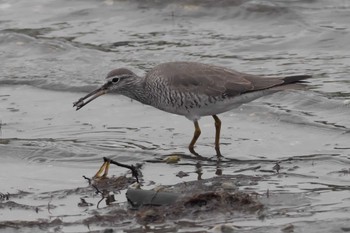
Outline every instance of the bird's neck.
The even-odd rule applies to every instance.
[[[131,86],[126,92],[122,93],[124,95],[130,98],[145,104],[149,105],[150,103],[147,92],[145,86],[145,77],[137,77],[137,78],[133,80],[133,82]]]

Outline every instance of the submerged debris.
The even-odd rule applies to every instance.
[[[119,212],[126,218],[136,218],[137,222],[143,225],[154,223],[161,223],[170,220],[178,220],[182,218],[192,219],[201,216],[214,216],[218,214],[230,214],[236,211],[255,214],[256,210],[261,210],[264,206],[257,200],[257,196],[239,191],[235,182],[244,182],[246,180],[253,181],[259,178],[253,177],[247,177],[239,175],[234,176],[224,175],[204,180],[200,180],[182,183],[170,186],[163,186],[154,190],[144,190],[139,188],[131,188],[135,182],[134,177],[123,176],[107,178],[109,164],[115,164],[112,160],[104,158],[104,163],[93,178],[89,179],[89,183],[102,198],[98,203],[105,199],[107,206],[111,203],[115,201],[113,193],[118,192],[123,189],[127,189],[126,197],[130,207],[124,212]],[[89,219],[94,223],[93,219],[109,219],[109,212],[103,216],[97,215]],[[112,212],[122,207],[114,205]],[[86,202],[83,198],[80,205],[84,205]]]
[[[180,195],[176,193],[166,192],[160,192],[151,190],[133,189],[128,189],[127,194],[126,192],[126,197],[130,205],[134,208],[136,208],[144,206],[157,206],[173,204],[178,198]]]
[[[5,200],[9,200],[10,194],[8,193],[5,194],[0,192],[0,201]]]
[[[104,157],[103,158],[104,162],[98,171],[94,176],[92,179],[94,180],[107,177],[109,169],[110,164],[112,164],[125,168],[129,169],[131,171],[132,175],[136,180],[137,183],[139,183],[139,179],[138,179],[142,174],[140,171],[140,169],[141,165],[136,165],[138,166],[124,164],[108,158]]]
[[[8,228],[17,229],[29,228],[33,229],[37,228],[42,229],[47,229],[50,227],[59,226],[63,224],[62,220],[58,219],[60,218],[56,218],[51,221],[44,219],[39,219],[35,221],[23,221],[19,220],[13,221],[4,221],[0,222],[0,229],[4,229]]]
[[[276,162],[274,167],[273,168],[274,171],[275,169],[278,174],[281,168],[280,164],[278,163],[280,162]]]
[[[85,176],[82,177],[87,180],[88,180],[89,184],[90,185],[94,188],[96,189],[96,193],[102,193],[104,192],[99,190],[101,190],[120,191],[118,190],[126,189],[130,185],[136,182],[139,183],[139,181],[138,177],[142,175],[140,171],[140,167],[141,165],[138,166],[130,165],[123,164],[110,159],[104,157],[104,162],[99,169],[95,175],[91,178],[89,178]],[[129,169],[130,169],[132,173],[132,177],[122,176],[114,177],[114,176],[109,178],[108,176],[109,168],[110,164],[112,164]]]
[[[115,202],[115,198],[113,193],[127,188],[136,181],[133,179],[135,178],[137,183],[139,183],[138,175],[142,173],[133,165],[126,165],[104,157],[104,162],[100,168],[94,176],[90,178],[83,176],[84,179],[88,180],[89,185],[95,189],[95,193],[101,195],[101,198],[97,204],[97,208],[99,208],[99,204],[105,199],[106,205],[112,204],[111,203]],[[110,164],[114,164],[118,166],[130,169],[132,173],[132,177],[131,178],[124,176],[113,177],[109,178],[107,177],[109,169]],[[81,197],[81,201],[77,206],[85,205],[82,198]]]
[[[182,178],[188,176],[189,176],[189,174],[185,172],[181,171],[179,171],[176,175],[177,177]]]
[[[198,190],[194,190],[195,193],[191,192],[184,195],[180,195],[176,198],[171,199],[168,204],[159,205],[159,202],[140,206],[140,208],[135,210],[135,214],[137,221],[141,224],[160,223],[166,220],[177,220],[183,218],[191,219],[206,216],[209,218],[219,214],[230,214],[233,212],[238,211],[250,213],[254,213],[258,210],[262,210],[263,206],[256,198],[249,194],[238,192],[230,193],[226,191],[210,192],[201,192]],[[139,198],[143,199],[141,195]],[[160,194],[164,196],[164,193]],[[167,194],[171,196],[171,193]]]
[[[84,198],[80,198],[80,203],[78,203],[78,206],[81,207],[86,207],[94,205],[92,203],[88,203]]]
[[[10,228],[16,225],[31,228],[37,226],[41,229],[56,231],[54,228],[84,224],[89,230],[91,226],[114,227],[118,224],[122,224],[126,222],[136,222],[143,225],[167,223],[181,220],[182,219],[195,220],[199,218],[204,219],[212,219],[221,216],[226,217],[233,214],[256,217],[257,213],[264,207],[258,200],[255,194],[246,193],[238,190],[242,184],[252,185],[252,183],[256,183],[261,177],[238,175],[222,175],[211,178],[179,183],[175,185],[157,187],[153,190],[148,190],[140,189],[141,185],[134,176],[126,175],[108,177],[109,164],[114,164],[113,161],[105,158],[103,164],[97,173],[91,178],[83,177],[88,180],[89,186],[82,188],[78,188],[49,192],[45,192],[35,196],[35,198],[48,201],[48,204],[37,206],[27,206],[16,203],[11,200],[15,198],[18,199],[29,194],[22,192],[19,194],[11,194],[10,201],[6,199],[8,195],[2,194],[3,200],[0,204],[0,208],[14,208],[21,209],[25,211],[34,211],[37,213],[41,211],[47,210],[50,215],[55,215],[55,207],[59,207],[57,200],[72,195],[82,195],[76,205],[85,208],[84,215],[88,213],[89,217],[71,222],[59,220],[49,221],[43,221],[39,219],[36,221],[0,221],[0,229]],[[126,197],[128,204],[119,202],[123,199],[123,196],[119,196],[122,190],[127,190]],[[219,229],[230,230],[230,226],[223,226]],[[106,205],[100,208],[99,204],[105,201]],[[96,195],[101,199],[98,200],[94,199]],[[52,205],[51,202],[55,203],[57,206]],[[116,202],[116,198],[120,201]]]
[[[162,191],[146,190],[128,190],[126,194],[130,206],[135,213],[135,217],[140,224],[157,223],[169,220],[177,220],[181,218],[191,219],[205,216],[209,218],[221,214],[230,214],[233,212],[241,212],[254,214],[259,210],[263,209],[263,205],[258,200],[256,195],[237,191],[237,187],[233,184],[227,190],[222,187],[222,183],[228,183],[235,177],[226,175],[228,176],[215,177],[210,179],[177,184],[172,186],[163,186]]]

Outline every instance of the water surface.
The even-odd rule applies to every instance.
[[[156,64],[171,61],[196,61],[226,66],[243,72],[268,75],[313,74],[313,78],[308,82],[309,91],[285,92],[267,96],[220,115],[222,122],[222,153],[226,158],[218,164],[214,148],[214,122],[210,117],[201,119],[202,134],[197,144],[197,151],[207,159],[200,161],[203,180],[216,177],[219,169],[224,175],[242,174],[262,178],[254,185],[242,185],[242,189],[258,193],[267,207],[264,221],[255,216],[247,218],[234,216],[210,221],[193,221],[193,225],[168,222],[161,226],[160,230],[208,232],[214,226],[225,222],[239,226],[242,232],[279,232],[291,223],[295,232],[345,232],[350,228],[349,224],[350,104],[349,3],[343,0],[328,1],[324,0],[302,1],[293,0],[265,1],[117,1],[107,0],[14,1],[1,0],[0,5],[0,116],[1,132],[0,145],[1,193],[16,193],[20,190],[30,194],[19,199],[11,198],[18,203],[35,205],[44,210],[52,195],[66,198],[50,200],[58,208],[47,211],[0,209],[0,221],[51,219],[58,216],[65,224],[89,217],[91,212],[76,208],[82,193],[69,194],[64,191],[88,185],[81,175],[94,175],[104,156],[129,164],[144,163],[143,171],[146,190],[158,185],[169,185],[198,179],[198,160],[190,156],[187,147],[193,133],[193,124],[183,117],[169,114],[125,98],[112,95],[103,96],[79,111],[72,109],[72,103],[102,83],[109,70],[119,67],[128,67],[141,76]],[[111,227],[120,232],[141,232],[139,225],[122,223]],[[61,225],[61,232],[88,232],[88,228],[82,224]],[[158,163],[170,154],[179,154],[183,157],[178,164]],[[183,179],[175,176],[180,170],[191,174]],[[281,167],[280,174],[275,173],[273,168],[277,161]],[[111,173],[118,176],[126,171],[115,168]],[[93,230],[105,229],[97,225]],[[126,201],[121,193],[120,202]],[[89,211],[97,210],[95,205]],[[266,197],[267,189],[271,196]]]

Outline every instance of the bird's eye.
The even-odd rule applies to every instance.
[[[113,77],[112,82],[115,83],[119,82],[119,78],[114,78]]]

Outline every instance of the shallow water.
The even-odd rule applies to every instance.
[[[127,67],[141,75],[158,63],[178,60],[197,61],[225,66],[248,73],[269,75],[312,74],[308,91],[282,92],[267,96],[220,115],[222,122],[222,153],[226,158],[217,163],[213,146],[214,136],[214,124],[212,118],[201,118],[202,133],[196,149],[206,159],[200,160],[202,180],[214,177],[219,173],[231,175],[241,174],[262,178],[252,186],[242,185],[242,189],[258,193],[266,207],[265,218],[235,216],[207,221],[174,222],[153,226],[161,232],[187,231],[208,232],[214,226],[225,222],[239,226],[242,232],[279,232],[291,223],[295,232],[345,232],[349,230],[350,192],[349,170],[350,166],[350,87],[349,22],[350,5],[346,0],[281,1],[160,1],[66,1],[10,1],[2,0],[0,4],[0,137],[0,192],[14,194],[19,190],[30,193],[17,199],[14,195],[9,199],[22,204],[37,206],[45,211],[37,212],[32,209],[0,208],[0,221],[51,219],[58,217],[65,223],[72,222],[89,217],[92,213],[76,207],[84,193],[64,191],[88,185],[81,175],[93,176],[105,156],[130,164],[144,163],[142,171],[146,190],[158,185],[169,185],[198,179],[198,162],[186,149],[194,131],[192,123],[183,117],[169,114],[125,98],[109,95],[101,97],[79,111],[72,109],[72,103],[102,83],[107,72],[115,67]],[[147,231],[134,222],[110,226],[118,232],[138,232]],[[85,224],[62,225],[62,232],[89,232]],[[161,161],[170,154],[178,154],[182,157],[178,164],[166,164]],[[120,175],[127,171],[112,167],[111,174]],[[281,165],[280,175],[272,171],[276,161]],[[44,210],[51,198],[55,209]],[[175,176],[181,170],[190,174],[181,178]],[[101,230],[103,226],[91,226],[91,230]],[[120,203],[125,201],[124,195],[119,194]],[[17,232],[15,228],[5,227],[7,231]],[[95,211],[96,205],[88,209]],[[267,199],[267,189],[271,194]]]

